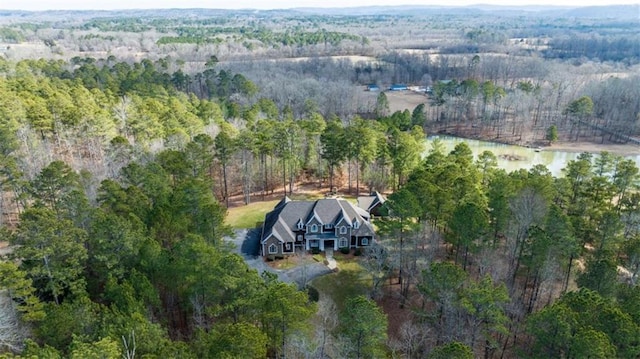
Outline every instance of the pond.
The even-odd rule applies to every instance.
[[[535,165],[540,164],[545,165],[554,176],[561,176],[563,167],[564,169],[568,162],[577,158],[580,153],[574,152],[548,150],[544,148],[538,149],[529,148],[513,145],[502,144],[493,142],[438,135],[427,136],[427,151],[431,150],[431,142],[437,138],[442,142],[446,153],[454,149],[457,144],[461,142],[466,142],[471,149],[475,157],[487,150],[493,152],[498,158],[498,166],[509,172],[521,169],[529,169]],[[640,168],[640,155],[625,156],[625,158],[633,159]]]

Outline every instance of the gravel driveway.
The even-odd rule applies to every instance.
[[[295,283],[301,288],[313,279],[319,276],[333,272],[325,265],[315,261],[309,256],[302,260],[302,264],[296,266],[288,269],[275,269],[267,265],[262,257],[259,256],[259,243],[260,229],[245,230],[236,230],[233,237],[225,237],[224,240],[234,245],[234,251],[242,256],[250,268],[256,269],[260,273],[267,271],[276,274],[281,281],[289,283]]]

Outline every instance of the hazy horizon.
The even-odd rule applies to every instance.
[[[388,0],[351,0],[346,2],[337,0],[274,0],[256,4],[256,0],[217,1],[195,0],[185,0],[178,2],[173,1],[139,0],[134,2],[121,0],[106,1],[86,0],[61,0],[52,5],[51,1],[33,0],[5,0],[0,6],[1,10],[25,10],[29,11],[52,10],[115,10],[138,9],[195,8],[226,9],[283,9],[308,7],[331,8],[338,8],[368,6],[398,6],[403,5],[450,6],[490,5],[513,6],[569,6],[573,7],[623,5],[639,5],[638,0],[617,0],[612,4],[607,1],[599,0],[586,0],[582,1],[570,0],[560,0],[554,1],[544,0],[540,2],[531,1],[521,2],[510,0],[458,0],[444,1],[406,0],[395,2]]]

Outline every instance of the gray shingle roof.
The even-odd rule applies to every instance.
[[[370,195],[366,196],[361,196],[357,198],[357,202],[358,206],[359,207],[367,211],[371,211],[372,208],[379,203],[381,204],[385,202],[386,200],[378,191],[374,192]]]
[[[297,227],[297,224],[301,218],[305,218],[313,206],[314,203],[310,201],[291,201],[289,200],[280,207],[277,204],[273,211],[267,214],[263,229],[262,240],[264,240],[272,234],[282,242],[290,242],[295,241],[295,235],[292,230],[292,229]]]
[[[272,235],[282,242],[291,242],[295,241],[295,233],[293,232],[297,227],[298,222],[302,220],[305,224],[315,216],[323,224],[337,224],[342,218],[351,226],[356,219],[361,226],[357,229],[352,229],[352,234],[360,236],[374,236],[373,228],[369,222],[370,216],[368,212],[360,208],[356,207],[348,201],[340,199],[322,199],[315,201],[292,201],[286,197],[276,205],[273,210],[266,215],[261,238],[262,242]]]
[[[367,210],[369,210],[374,202],[374,200],[377,198],[373,196],[361,196],[357,198],[357,203],[358,207]]]
[[[313,211],[316,217],[324,224],[335,223],[337,217],[342,214],[342,208],[339,204],[337,199],[321,199],[316,201]]]
[[[268,237],[272,232],[274,225],[278,219],[282,210],[285,208],[286,204],[292,202],[289,198],[285,196],[281,201],[277,203],[273,210],[265,215],[265,220],[263,225],[261,238],[264,239]]]

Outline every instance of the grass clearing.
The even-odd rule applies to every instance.
[[[264,221],[265,214],[272,210],[279,200],[272,200],[274,201],[255,202],[248,205],[235,207],[229,209],[224,223],[235,229],[245,229],[256,228],[258,223],[260,223]]]
[[[242,205],[230,208],[229,207],[225,223],[235,229],[247,229],[256,228],[258,224],[263,223],[266,213],[270,212],[281,199],[276,199],[274,200],[253,202],[248,205]],[[300,193],[289,196],[292,200],[314,200],[324,198],[321,193]]]
[[[347,299],[354,296],[361,295],[367,295],[370,289],[370,279],[363,267],[359,263],[357,259],[336,255],[335,258],[338,263],[338,272],[316,278],[312,281],[311,285],[317,289],[321,294],[330,296],[336,304],[338,310],[342,310]]]
[[[324,198],[324,196],[320,193],[301,193],[295,194],[295,193],[289,196],[289,198],[293,200],[299,201],[308,200],[315,200]]]
[[[272,210],[281,199],[273,199],[275,200],[253,202],[248,205],[242,205],[230,208],[228,210],[227,216],[224,223],[235,229],[245,229],[256,228],[258,224],[263,222],[265,214]],[[320,191],[312,192],[305,191],[300,193],[295,193],[289,196],[290,199],[298,201],[309,200],[316,200],[325,198],[324,194]],[[358,203],[355,196],[344,196],[343,198],[354,204]]]

